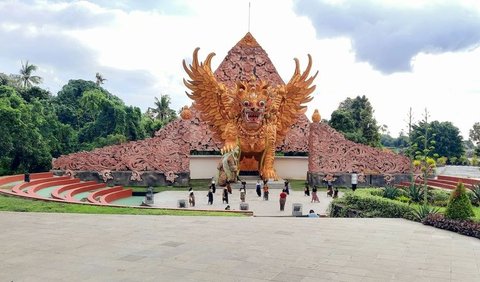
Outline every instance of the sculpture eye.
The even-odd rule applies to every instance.
[[[258,102],[258,104],[260,107],[264,107],[266,103],[264,103],[266,102],[262,100]]]
[[[243,105],[246,107],[249,107],[250,106],[250,102],[248,101],[243,101]]]

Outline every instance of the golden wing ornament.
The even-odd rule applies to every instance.
[[[309,62],[307,67],[303,73],[300,72],[300,65],[298,59],[295,58],[295,71],[288,84],[282,87],[281,88],[278,94],[282,97],[279,102],[278,114],[277,115],[278,119],[277,126],[277,143],[282,142],[291,126],[297,121],[300,115],[304,114],[307,108],[304,104],[309,102],[314,98],[310,95],[315,89],[315,85],[311,85],[318,73],[318,70],[313,76],[309,76],[312,65],[312,59],[310,55],[308,55]]]
[[[217,82],[211,69],[211,63],[214,53],[209,54],[203,63],[200,63],[198,59],[198,52],[200,48],[194,49],[192,64],[188,65],[183,59],[183,66],[190,79],[188,80],[183,80],[185,85],[191,92],[186,95],[194,101],[193,107],[201,113],[201,118],[209,125],[216,137],[222,140],[226,140],[222,136],[229,120],[231,120],[232,114],[232,105],[233,97],[229,90],[221,83]]]

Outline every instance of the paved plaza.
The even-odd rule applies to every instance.
[[[249,204],[249,210],[254,212],[254,216],[292,216],[292,207],[293,203],[298,203],[302,204],[303,214],[307,215],[310,209],[321,215],[326,215],[328,207],[333,198],[327,196],[326,191],[319,191],[317,194],[320,202],[314,203],[311,202],[311,197],[305,196],[304,192],[296,191],[291,191],[287,199],[284,211],[280,211],[279,200],[281,189],[270,189],[269,201],[265,201],[262,197],[258,197],[254,189],[247,189],[246,198],[245,202]],[[166,191],[155,194],[153,207],[176,208],[179,199],[185,199],[188,205],[188,191]],[[208,205],[207,191],[194,191],[196,202],[195,209],[218,210],[224,210],[227,205],[222,202],[222,194],[223,188],[216,190],[213,205]],[[238,189],[233,189],[231,194],[229,194],[229,204],[232,210],[240,210],[240,193]],[[339,192],[339,198],[343,193]]]
[[[0,281],[248,281],[480,281],[480,240],[401,219],[296,218],[292,217],[203,217],[110,215],[54,214],[1,212],[0,217],[0,261]]]

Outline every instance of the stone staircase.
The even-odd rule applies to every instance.
[[[232,186],[233,189],[240,189],[242,185],[241,181],[245,181],[247,183],[246,186],[247,189],[256,189],[256,186],[257,180],[260,180],[263,188],[263,181],[261,180],[259,176],[253,175],[244,175],[246,176],[241,175],[240,178],[242,180],[235,183]],[[268,185],[269,189],[283,189],[284,187],[284,180],[280,178],[277,181],[271,180],[268,181]]]

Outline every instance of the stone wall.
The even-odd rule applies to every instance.
[[[122,186],[165,186],[169,185],[176,186],[188,186],[190,177],[189,173],[181,173],[170,175],[154,171],[143,171],[138,175],[131,171],[112,171],[105,173],[94,171],[75,171],[53,170],[54,175],[60,176],[62,175],[69,174],[84,181],[88,181],[105,182],[109,186],[121,185]]]

